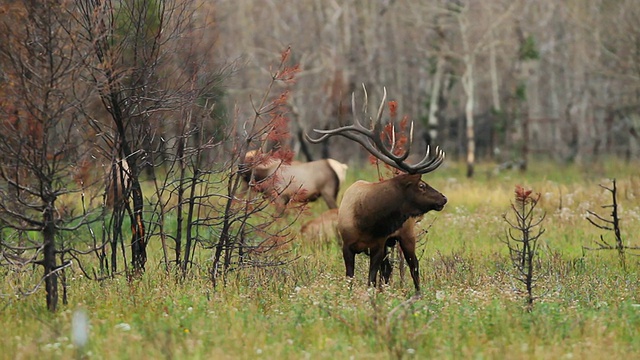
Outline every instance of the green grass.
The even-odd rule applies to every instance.
[[[623,272],[614,251],[583,251],[601,235],[609,239],[613,236],[593,227],[584,218],[588,209],[607,215],[600,206],[610,203],[609,194],[597,185],[609,185],[609,177],[618,180],[623,236],[632,245],[640,245],[640,186],[638,166],[614,161],[589,167],[572,166],[560,169],[550,164],[532,164],[528,173],[513,171],[494,174],[490,165],[480,166],[474,180],[464,178],[464,164],[451,164],[423,178],[450,198],[447,206],[441,213],[429,213],[419,225],[429,232],[421,238],[419,250],[423,296],[415,299],[409,273],[401,277],[396,267],[389,286],[380,291],[366,287],[367,258],[361,255],[356,258],[356,278],[346,281],[338,241],[296,238],[290,249],[296,260],[282,267],[240,270],[227,275],[226,286],[212,289],[205,275],[179,283],[160,270],[161,254],[158,240],[150,244],[148,270],[141,278],[128,282],[124,277],[96,283],[83,278],[77,270],[69,274],[69,304],[53,315],[46,311],[43,290],[25,298],[16,296],[16,291],[34,281],[5,271],[0,275],[0,349],[0,358],[12,359],[76,357],[120,359],[146,358],[231,359],[439,358],[564,359],[637,358],[640,354],[640,257],[627,256],[628,270]],[[508,261],[506,247],[500,240],[507,226],[502,217],[509,209],[516,183],[541,193],[540,211],[546,211],[535,303],[531,313],[525,312],[525,300]],[[85,310],[90,318],[90,341],[84,350],[75,349],[71,340],[71,321],[74,311]],[[372,170],[351,170],[348,182],[361,178],[376,180]],[[325,204],[313,204],[307,218],[324,211]]]

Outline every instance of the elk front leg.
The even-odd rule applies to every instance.
[[[285,195],[274,197],[272,201],[275,206],[276,210],[276,213],[278,217],[283,216],[286,212],[289,199],[286,195]]]
[[[345,265],[346,271],[346,276],[352,278],[353,278],[354,274],[355,260],[355,253],[349,249],[347,245],[343,246],[343,257]]]
[[[401,239],[400,244],[403,253],[410,270],[410,273],[412,277],[416,292],[420,292],[419,267],[419,263],[417,258],[415,254],[415,237],[410,239]]]
[[[322,190],[321,195],[323,199],[326,203],[329,209],[334,209],[338,208],[338,206],[335,198],[329,194],[325,191],[323,191]]]
[[[379,248],[370,248],[370,259],[369,280],[369,284],[375,287],[377,283],[376,278],[377,274],[381,267],[385,256],[385,245]]]

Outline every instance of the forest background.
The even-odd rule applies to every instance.
[[[53,350],[61,331],[70,329],[71,312],[44,315],[32,294],[46,294],[46,309],[54,313],[74,302],[90,309],[97,338],[88,347],[107,354],[116,331],[133,323],[140,331],[125,340],[145,339],[144,345],[113,350],[113,357],[138,355],[138,350],[207,356],[223,348],[240,355],[246,347],[241,340],[227,342],[225,331],[210,337],[210,317],[168,316],[176,311],[208,310],[213,300],[242,335],[257,323],[266,327],[284,299],[292,300],[293,322],[283,324],[282,333],[294,333],[305,323],[307,334],[284,341],[265,329],[256,345],[274,354],[296,357],[308,350],[333,356],[349,354],[355,348],[399,358],[420,350],[434,356],[496,355],[508,348],[533,357],[552,347],[559,354],[587,354],[606,331],[609,340],[592,354],[637,354],[637,262],[623,254],[638,247],[622,239],[635,232],[636,221],[613,243],[607,242],[599,229],[584,221],[584,214],[611,201],[610,178],[618,177],[622,207],[631,220],[637,218],[637,174],[633,171],[639,153],[640,97],[640,10],[633,0],[347,1],[315,0],[289,1],[148,1],[4,1],[0,3],[2,37],[0,41],[0,257],[3,307],[26,324],[19,335],[4,336],[7,347],[26,355]],[[237,172],[248,150],[263,148],[267,156],[303,161],[330,157],[349,164],[348,182],[376,177],[365,152],[355,142],[333,138],[321,145],[307,144],[303,135],[349,122],[361,113],[351,107],[352,96],[361,105],[365,85],[371,104],[379,104],[385,88],[399,117],[415,121],[414,150],[437,145],[447,152],[447,161],[429,180],[451,200],[442,221],[422,224],[430,240],[423,266],[427,292],[424,298],[407,300],[402,280],[380,294],[358,287],[339,286],[342,270],[335,240],[303,245],[298,234],[301,223],[325,210],[324,205],[289,209],[286,217],[276,212],[267,198],[246,196]],[[515,183],[526,182],[544,190],[541,203],[555,231],[544,253],[540,286],[551,294],[532,320],[515,309],[515,292],[504,279],[513,275],[500,236]],[[472,326],[481,336],[464,336],[469,312],[480,314]],[[156,337],[153,318],[170,318],[161,337]],[[587,244],[614,254],[585,257]],[[342,309],[316,308],[317,302],[346,304]],[[309,344],[320,333],[340,340]],[[94,303],[105,288],[116,295]],[[201,329],[194,341],[177,337]],[[424,324],[434,324],[433,335],[425,338]],[[155,304],[147,311],[139,307],[141,301]],[[327,317],[326,329],[314,320]],[[414,321],[395,321],[412,314]],[[266,146],[274,139],[281,147]],[[495,331],[501,341],[491,342]],[[523,172],[502,172],[511,167]]]

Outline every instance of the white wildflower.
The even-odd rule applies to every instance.
[[[130,324],[126,323],[120,323],[116,325],[115,328],[124,331],[130,331],[131,329],[131,328]]]

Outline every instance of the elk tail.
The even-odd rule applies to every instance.
[[[328,158],[327,161],[332,170],[333,170],[339,181],[339,183],[341,186],[344,182],[346,178],[346,174],[348,167],[348,165],[339,162],[339,161],[332,159]]]
[[[334,198],[336,199],[338,198],[338,194],[346,178],[346,174],[348,167],[346,164],[341,163],[336,160],[328,158],[326,159],[329,166],[333,170],[335,180],[337,180],[337,186],[335,187],[335,191]]]

